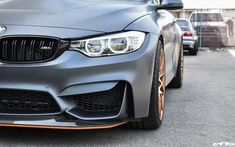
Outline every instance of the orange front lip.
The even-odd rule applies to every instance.
[[[8,127],[23,128],[33,128],[48,129],[52,129],[67,130],[91,130],[104,129],[108,129],[116,127],[124,124],[128,122],[123,122],[121,123],[114,124],[110,125],[98,126],[80,127],[66,127],[62,126],[64,127],[54,126],[38,126],[28,125],[24,125],[8,124],[0,124],[0,127]]]

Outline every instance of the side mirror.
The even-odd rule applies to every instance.
[[[158,11],[159,10],[161,9],[172,10],[183,9],[184,5],[182,1],[183,0],[161,0],[161,5],[157,6]]]

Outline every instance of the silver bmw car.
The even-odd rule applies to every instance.
[[[76,130],[109,128],[128,123],[132,128],[147,129],[154,129],[159,128],[163,120],[165,100],[165,87],[181,88],[183,78],[183,67],[182,34],[179,26],[175,23],[174,18],[167,10],[180,9],[184,6],[180,0],[164,0],[160,2],[155,0],[51,0],[8,0],[0,2],[0,69],[1,73],[0,80],[0,126],[37,128],[68,129]]]
[[[189,19],[183,19],[177,18],[176,21],[177,23],[180,27],[182,31],[183,35],[183,44],[184,50],[188,50],[190,56],[191,55],[197,55],[199,48],[199,43],[197,33],[194,29]]]

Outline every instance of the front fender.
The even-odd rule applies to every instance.
[[[136,31],[140,31],[149,33],[153,33],[159,36],[160,36],[161,32],[161,30],[157,23],[157,19],[155,18],[154,20],[154,14],[149,14],[147,15],[146,15],[138,19],[132,23],[127,26],[124,30],[127,31],[132,30]]]

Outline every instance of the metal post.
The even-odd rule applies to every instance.
[[[202,46],[202,36],[201,32],[202,22],[202,10],[201,8],[200,19],[200,25],[199,29],[200,37],[200,49]]]

